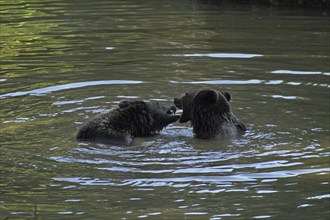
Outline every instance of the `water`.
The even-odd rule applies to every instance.
[[[3,1],[1,8],[1,75],[0,79],[1,125],[1,177],[0,218],[19,219],[256,219],[326,219],[330,216],[329,207],[329,74],[329,16],[320,11],[292,10],[231,5],[212,5],[197,1],[80,1],[32,1]],[[201,88],[212,88],[230,92],[233,98],[232,110],[248,127],[247,133],[241,137],[222,140],[199,140],[194,138],[189,124],[172,124],[156,136],[136,139],[133,145],[128,147],[75,142],[75,134],[84,122],[102,112],[115,108],[120,100],[156,100],[165,105],[172,104],[174,98],[189,90]]]

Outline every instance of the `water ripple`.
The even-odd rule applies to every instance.
[[[275,85],[279,85],[283,84],[295,86],[300,85],[315,86],[324,87],[328,87],[330,86],[326,83],[314,83],[308,82],[310,83],[294,82],[286,82],[283,80],[265,80],[255,79],[252,79],[248,80],[215,80],[195,81],[176,81],[172,80],[168,82],[175,84],[195,84],[218,85],[251,85],[256,84]]]
[[[140,84],[144,83],[143,81],[129,80],[104,80],[102,81],[94,81],[82,82],[72,83],[60,85],[53,86],[27,91],[21,91],[3,94],[4,95],[0,95],[0,99],[11,97],[15,97],[27,95],[31,95],[38,96],[47,94],[53,92],[72,89],[80,88],[89,86],[108,85],[116,85],[121,84],[119,85],[134,84]]]
[[[59,106],[66,105],[81,103],[85,101],[92,100],[101,99],[105,97],[106,96],[94,96],[96,97],[91,97],[79,100],[75,100],[61,101],[57,101],[52,104],[53,105]]]
[[[276,74],[285,74],[302,75],[325,75],[330,76],[330,73],[328,72],[312,71],[300,71],[284,70],[273,70],[275,71],[271,71],[271,73]]]
[[[314,200],[317,199],[315,200],[324,199],[330,199],[330,194],[325,194],[323,195],[319,195],[315,196],[307,197],[308,200]]]
[[[248,58],[261,57],[265,55],[257,54],[253,54],[235,53],[204,53],[197,53],[193,54],[174,54],[170,56],[175,56],[192,57],[203,57],[220,58],[237,58],[244,59]]]
[[[305,99],[303,97],[295,96],[289,96],[277,95],[273,95],[270,97],[280,99],[292,100],[301,99]]]
[[[82,185],[98,185],[125,186],[148,187],[156,187],[163,186],[178,187],[178,184],[184,186],[196,186],[196,184],[225,184],[239,182],[254,182],[258,180],[280,178],[288,178],[306,174],[318,173],[325,172],[323,171],[329,172],[330,170],[329,168],[319,168],[317,169],[308,169],[286,170],[277,171],[260,173],[250,173],[252,172],[223,176],[219,175],[215,176],[206,175],[167,177],[169,178],[140,178],[117,180],[107,179],[101,180],[100,178],[80,177],[65,177],[53,178],[54,181],[74,183]],[[315,198],[327,198],[329,195],[323,195],[320,197]]]
[[[245,85],[250,84],[261,84],[265,82],[264,80],[252,79],[250,80],[218,80],[200,81],[194,81],[190,82],[184,81],[183,82],[177,81],[170,81],[171,83],[176,84],[214,84],[219,85],[217,84],[224,85],[234,85],[241,84]]]

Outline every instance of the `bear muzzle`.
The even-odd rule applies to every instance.
[[[183,109],[182,108],[181,98],[174,98],[174,102],[175,106],[179,108],[179,109]]]

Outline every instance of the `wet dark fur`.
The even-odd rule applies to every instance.
[[[119,107],[106,113],[100,115],[85,124],[79,131],[76,137],[79,140],[87,140],[117,144],[130,145],[135,137],[149,136],[157,133],[169,124],[179,120],[179,115],[174,115],[175,111],[175,106],[167,107],[163,106],[155,102],[133,101],[124,101],[119,103]]]
[[[209,89],[204,90],[196,90],[190,91],[180,98],[175,98],[174,103],[177,107],[183,109],[183,111],[179,121],[182,123],[190,121],[192,125],[194,133],[196,137],[204,139],[208,139],[218,137],[227,137],[236,135],[240,133],[243,133],[246,129],[245,125],[232,113],[229,102],[231,98],[230,94],[226,92],[220,92],[215,90]]]

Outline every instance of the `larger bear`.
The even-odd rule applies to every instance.
[[[190,91],[180,98],[175,98],[174,101],[175,106],[183,110],[182,114],[179,121],[180,123],[184,123],[190,121],[192,125],[194,134],[198,138],[207,139],[219,137],[225,137],[234,136],[238,134],[243,133],[246,129],[245,125],[232,113],[229,102],[231,98],[230,94],[226,92],[221,92],[211,89],[206,89],[204,90],[196,90]]]
[[[106,113],[102,114],[88,122],[80,129],[76,137],[79,140],[87,140],[124,145],[130,145],[135,137],[140,137],[154,135],[160,131],[169,124],[178,120],[180,116],[175,114],[176,107],[172,106],[165,107],[156,102],[132,101],[123,101],[119,103],[119,107]]]

